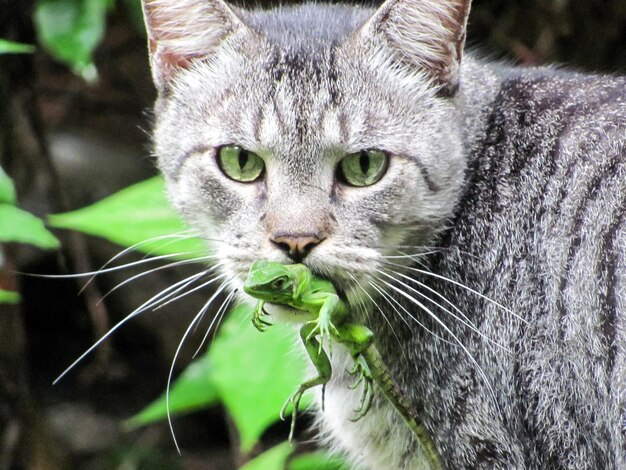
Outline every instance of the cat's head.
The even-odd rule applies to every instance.
[[[459,70],[469,1],[389,0],[377,11],[338,5],[311,5],[256,12],[235,9],[218,0],[144,0],[152,70],[159,97],[156,105],[155,150],[174,205],[209,242],[236,286],[240,286],[254,260],[302,261],[319,274],[330,277],[340,287],[350,291],[358,283],[366,289],[388,255],[419,252],[419,246],[428,246],[452,214],[461,188],[465,166],[459,118],[454,98],[459,82]]]

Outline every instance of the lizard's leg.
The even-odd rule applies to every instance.
[[[355,367],[349,372],[359,375],[356,383],[363,381],[365,387],[358,416],[354,420],[358,420],[366,414],[370,406],[373,397],[372,390],[373,381],[375,381],[379,389],[389,402],[399,413],[403,419],[410,428],[422,447],[432,469],[439,469],[443,468],[437,449],[427,430],[416,418],[410,404],[390,374],[374,342],[374,335],[366,326],[355,324],[346,324],[339,327],[339,336],[334,339],[343,344],[348,348],[355,359]],[[370,399],[364,398],[369,389]]]
[[[347,314],[347,309],[337,294],[323,293],[317,293],[311,295],[304,300],[311,304],[321,304],[317,318],[305,324],[313,326],[309,334],[308,340],[318,335],[320,336],[319,343],[319,351],[323,351],[324,341],[329,340],[331,336],[337,336],[339,333],[336,326],[343,322]]]
[[[349,375],[357,375],[356,381],[348,387],[355,390],[362,382],[363,386],[363,389],[360,400],[359,407],[353,410],[357,414],[351,421],[355,422],[362,418],[369,410],[373,401],[374,394],[373,385],[373,376],[367,363],[361,355],[359,355],[355,358],[355,362],[352,369],[348,371]]]
[[[300,335],[306,349],[308,355],[316,369],[318,374],[317,376],[302,383],[298,388],[287,400],[283,406],[280,413],[281,419],[284,419],[285,410],[290,403],[294,404],[289,438],[291,442],[294,433],[298,407],[300,401],[305,391],[318,385],[324,386],[330,380],[332,373],[332,368],[329,360],[324,350],[319,348],[319,343],[315,337],[311,335],[311,330],[316,326],[308,323],[300,329]],[[322,393],[322,410],[324,407],[324,397]]]
[[[268,327],[272,324],[261,317],[267,315],[263,308],[266,301],[260,300],[257,304],[253,313],[252,320],[253,325],[261,332],[265,331]]]
[[[373,344],[374,336],[371,330],[364,326],[359,324],[347,323],[338,327],[338,334],[334,336],[337,341],[347,347],[354,360],[354,366],[348,373],[357,377],[355,381],[350,388],[355,388],[362,383],[363,387],[360,403],[358,408],[354,410],[358,415],[352,421],[357,421],[365,415],[371,406],[373,399],[373,384],[374,380],[370,366],[362,355],[363,352]]]

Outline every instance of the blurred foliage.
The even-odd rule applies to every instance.
[[[214,383],[212,362],[210,354],[204,354],[187,367],[180,375],[170,391],[169,396],[164,392],[160,397],[129,420],[127,424],[132,427],[143,426],[166,418],[168,410],[173,415],[186,413],[211,406],[219,403],[218,391]]]
[[[0,243],[25,243],[34,245],[40,248],[46,249],[59,248],[59,243],[55,236],[46,229],[42,220],[27,212],[16,207],[17,203],[15,189],[11,180],[0,166]],[[0,303],[17,304],[20,300],[20,295],[16,292],[0,288]]]
[[[53,249],[59,247],[59,241],[45,227],[43,221],[35,216],[10,204],[0,203],[0,243],[14,242],[31,244],[44,249]]]
[[[58,248],[60,244],[56,237],[46,229],[42,220],[16,206],[16,199],[15,192],[12,181],[0,167],[0,243],[6,243],[10,242],[31,244],[44,249],[51,249]]]
[[[0,54],[25,53],[31,53],[35,51],[35,46],[26,44],[19,43],[2,39],[0,39]]]
[[[40,43],[56,58],[66,64],[76,73],[88,81],[94,81],[97,77],[97,71],[93,58],[95,50],[103,39],[106,27],[106,17],[115,4],[115,0],[38,0],[35,7],[34,20]],[[140,0],[121,0],[132,22],[138,29],[143,31],[143,20]],[[0,42],[0,54],[2,51],[2,42]],[[25,52],[30,50],[14,51]]]
[[[55,57],[71,66],[74,71],[88,80],[94,80],[97,76],[92,56],[95,49],[99,44],[104,36],[106,13],[113,5],[113,0],[38,0],[34,16],[37,31],[41,41]]]
[[[161,177],[155,177],[125,189],[91,206],[72,212],[48,216],[50,225],[57,228],[74,229],[88,234],[102,237],[120,245],[130,247],[151,255],[165,255],[183,259],[197,259],[205,253],[206,248],[203,241],[189,235],[189,230],[169,206],[166,198],[164,182]]]
[[[15,204],[16,200],[15,188],[12,181],[0,166],[0,203]]]
[[[293,343],[288,326],[276,325],[261,335],[248,320],[252,312],[248,306],[241,305],[229,314],[206,353],[191,364],[177,380],[169,395],[169,410],[172,415],[213,405],[219,402],[223,403],[231,415],[240,433],[241,449],[244,453],[250,452],[268,427],[276,422],[279,410],[286,399],[302,380],[306,365],[302,358],[292,356]],[[131,419],[128,423],[135,426],[167,418],[168,398],[165,394]]]
[[[11,304],[15,304],[19,303],[20,299],[20,297],[19,293],[2,289],[0,289],[0,304],[4,303]]]
[[[287,460],[292,451],[292,447],[289,443],[285,442],[274,447],[259,456],[245,465],[241,467],[241,470],[281,470],[285,469]],[[312,467],[310,470],[314,470]]]
[[[289,325],[274,325],[262,334],[251,323],[252,307],[241,305],[231,313],[220,329],[218,336],[214,340],[209,353],[213,360],[213,379],[222,401],[232,417],[240,433],[241,449],[244,453],[250,452],[265,430],[277,421],[278,413],[289,396],[305,379],[304,375],[308,369],[307,363],[303,355],[294,354],[295,344],[293,328]],[[310,401],[304,399],[303,408]]]
[[[311,470],[315,469],[332,470],[346,470],[346,465],[344,460],[335,457],[331,457],[325,452],[313,452],[298,456],[290,461],[288,467],[289,470]]]
[[[241,305],[228,314],[206,353],[188,367],[180,376],[169,392],[128,421],[131,426],[139,426],[174,415],[221,403],[230,414],[237,429],[242,453],[249,454],[258,443],[266,430],[277,421],[282,404],[303,380],[307,368],[304,356],[293,355],[294,340],[288,325],[275,325],[262,335],[250,323],[252,308],[246,305]],[[187,257],[203,259],[198,252],[202,245],[198,239],[189,236],[179,239],[180,233],[185,233],[185,225],[166,203],[164,183],[160,176],[138,183],[88,207],[68,213],[49,216],[51,224],[58,228],[72,229],[108,239],[113,242],[163,256],[181,257],[181,243],[190,242],[193,249]],[[250,462],[251,468],[282,469],[270,462],[283,462],[291,453],[291,447],[286,444],[277,447],[260,457],[260,467]],[[327,467],[312,457],[311,464],[301,463],[298,468],[305,470],[314,468],[322,470],[336,468],[336,462]],[[166,301],[181,293],[175,290],[162,299]],[[191,292],[195,286],[190,285],[185,288]],[[169,235],[175,236],[174,243],[168,239]],[[150,244],[140,243],[151,239]]]

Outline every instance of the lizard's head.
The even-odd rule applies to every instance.
[[[299,265],[284,265],[280,263],[271,261],[257,261],[253,263],[243,287],[244,291],[255,298],[275,303],[284,303],[294,297],[297,293],[300,283],[300,272]]]

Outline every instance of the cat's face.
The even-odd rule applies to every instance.
[[[385,256],[425,251],[452,212],[461,188],[465,167],[454,101],[443,95],[432,76],[422,68],[407,65],[380,39],[367,32],[369,11],[335,7],[328,10],[333,18],[348,24],[347,29],[328,32],[329,40],[315,36],[316,6],[275,13],[240,13],[241,23],[222,39],[207,59],[186,64],[162,89],[156,112],[155,147],[174,204],[210,244],[235,288],[240,287],[252,263],[259,258],[287,263],[302,260],[317,273],[329,277],[349,295],[359,286],[370,289],[369,280],[376,276]],[[238,171],[247,164],[254,170],[241,182]],[[291,40],[294,30],[300,30],[304,40]],[[306,42],[307,35],[318,40]]]

